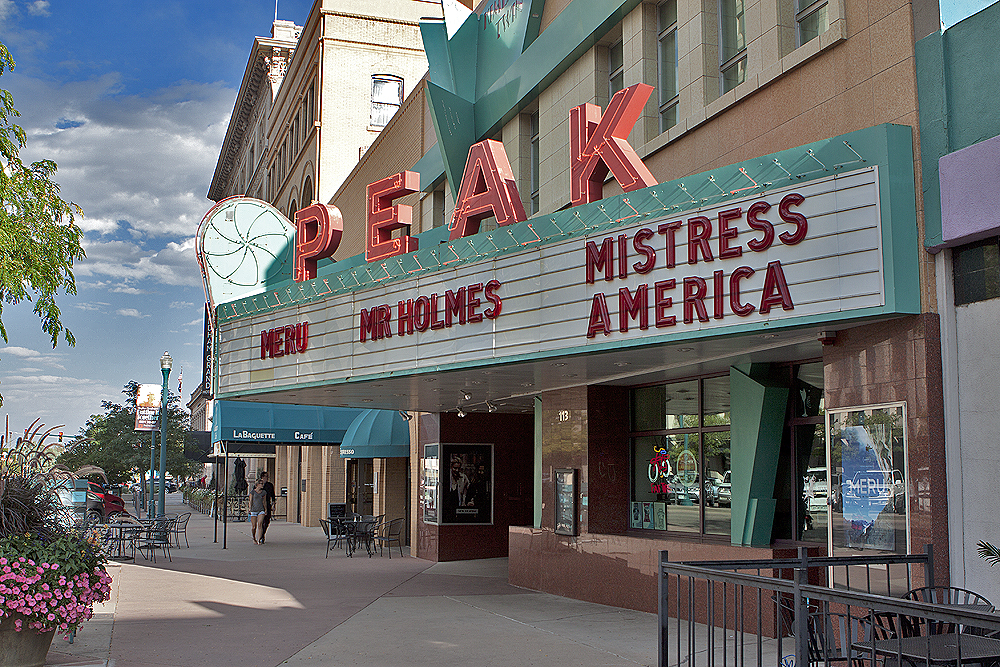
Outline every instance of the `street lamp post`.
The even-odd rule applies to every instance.
[[[147,517],[152,518],[155,514],[155,492],[154,481],[155,461],[156,445],[155,430],[151,430],[151,446],[150,455],[149,478],[149,484],[148,488],[149,494],[147,505]]]
[[[159,471],[158,514],[161,516],[165,515],[165,495],[166,439],[167,408],[168,394],[168,379],[172,363],[172,359],[167,351],[160,359],[163,380],[160,411],[160,450]]]

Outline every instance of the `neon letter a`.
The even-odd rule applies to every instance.
[[[495,217],[499,227],[527,219],[514,179],[512,170],[502,144],[493,140],[485,140],[471,146],[460,188],[452,221],[450,241],[477,233],[482,220],[489,217]]]

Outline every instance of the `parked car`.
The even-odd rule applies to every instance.
[[[87,522],[102,521],[118,515],[127,514],[124,500],[99,483],[89,481],[89,487],[87,491]]]
[[[718,499],[719,505],[729,507],[731,506],[731,500],[732,496],[731,489],[731,471],[726,471],[724,475],[723,480],[718,486]]]

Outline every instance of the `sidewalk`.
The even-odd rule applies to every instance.
[[[205,664],[215,667],[258,665],[400,666],[421,665],[522,665],[631,666],[656,664],[656,615],[592,604],[517,588],[507,583],[507,559],[435,563],[408,557],[367,557],[364,551],[349,559],[339,548],[324,558],[325,539],[321,530],[283,522],[271,523],[265,545],[256,545],[250,540],[248,523],[229,523],[227,549],[223,550],[221,522],[217,544],[213,542],[214,519],[195,512],[187,528],[191,548],[172,549],[173,562],[158,557],[155,565],[139,557],[137,563],[111,564],[112,598],[95,609],[95,618],[83,625],[72,645],[57,636],[47,657],[47,665],[123,667]],[[167,512],[187,512],[178,494],[170,494]]]

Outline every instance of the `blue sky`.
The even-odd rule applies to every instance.
[[[946,29],[965,18],[993,4],[997,0],[942,0],[939,4],[942,24]]]
[[[64,322],[77,337],[75,349],[61,343],[53,350],[29,304],[2,309],[10,344],[0,348],[0,418],[9,417],[10,430],[16,434],[37,418],[49,426],[65,425],[65,433],[76,434],[91,414],[100,413],[102,400],[122,401],[121,389],[126,382],[160,383],[159,357],[166,349],[175,360],[169,387],[176,393],[178,372],[184,370],[184,401],[201,379],[201,339],[204,296],[193,248],[195,228],[212,203],[205,197],[255,34],[269,36],[275,10],[274,0],[149,1],[143,0],[0,0],[0,39],[10,50],[17,67],[0,78],[0,87],[11,91],[29,139],[21,159],[53,158],[60,167],[55,177],[64,198],[82,206],[87,258],[75,266],[78,294],[59,298]],[[304,24],[312,0],[279,0],[278,17]]]

